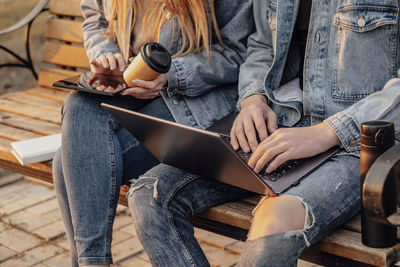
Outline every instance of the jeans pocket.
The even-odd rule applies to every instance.
[[[337,99],[350,100],[359,100],[374,92],[381,90],[387,81],[395,76],[397,67],[396,58],[396,51],[398,24],[398,7],[375,6],[369,5],[355,5],[340,7],[332,20],[337,32],[336,46],[334,50],[333,71],[333,78],[331,86],[332,97]]]

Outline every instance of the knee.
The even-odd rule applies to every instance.
[[[272,198],[268,198],[259,204],[255,211],[253,221],[249,235],[249,239],[252,240],[265,236],[279,233],[304,229],[305,225],[310,223],[310,219],[306,213],[306,208],[300,198],[288,195]]]
[[[136,227],[140,228],[142,226],[146,227],[146,224],[151,220],[155,218],[157,214],[159,214],[162,205],[159,204],[158,193],[158,178],[152,177],[142,177],[134,183],[131,187],[128,193],[128,205],[130,209],[132,217],[135,223]]]

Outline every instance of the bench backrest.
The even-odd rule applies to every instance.
[[[83,18],[80,8],[80,0],[51,0],[49,6],[50,12],[50,16],[48,20],[45,35],[45,41],[43,49],[43,62],[51,64],[50,68],[42,68],[39,73],[38,85],[44,87],[51,87],[52,82],[63,78],[67,76],[71,76],[89,69],[89,63],[83,44],[83,35],[81,27]]]

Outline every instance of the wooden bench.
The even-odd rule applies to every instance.
[[[89,66],[87,56],[82,45],[83,41],[81,27],[82,18],[79,0],[51,0],[49,6],[50,13],[46,28],[43,56],[43,62],[48,63],[49,67],[41,69],[38,76],[38,87],[4,95],[0,99],[0,167],[51,183],[52,177],[51,162],[37,163],[22,167],[10,152],[10,142],[20,140],[57,133],[61,130],[60,122],[61,118],[60,109],[69,91],[52,88],[52,82],[88,70]],[[380,266],[391,266],[400,259],[400,244],[388,249],[374,249],[363,246],[360,241],[360,217],[357,216],[351,220],[322,241],[310,247],[302,257],[306,260],[324,265],[339,266],[365,266],[369,265]],[[206,212],[193,218],[193,223],[198,227],[235,238],[240,240],[244,240],[251,223],[251,213],[260,198],[256,196],[251,198],[224,204],[210,209]],[[127,205],[126,190],[121,190],[120,204]]]

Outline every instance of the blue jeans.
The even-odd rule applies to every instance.
[[[144,172],[159,163],[140,143],[107,112],[100,106],[100,102],[105,102],[168,120],[174,120],[161,97],[151,101],[139,100],[129,96],[109,97],[83,93],[72,93],[68,97],[63,107],[62,116],[62,148],[57,152],[53,162],[53,169],[54,183],[62,215],[71,249],[72,266],[100,264],[112,264],[111,248],[112,228],[119,196],[119,189],[124,180],[137,177]]]
[[[167,165],[160,164],[149,171],[132,184],[128,201],[138,235],[150,259],[153,266],[210,266],[193,234],[193,226],[189,223],[189,218],[206,210],[210,207],[248,196],[249,192],[214,181],[198,177]],[[284,193],[296,196],[301,199],[305,206],[310,222],[300,230],[266,236],[251,241],[247,241],[238,266],[296,266],[297,260],[301,254],[309,245],[318,241],[358,212],[361,208],[359,176],[359,160],[357,154],[352,155],[345,152],[341,152],[303,179],[299,185],[291,188]]]

